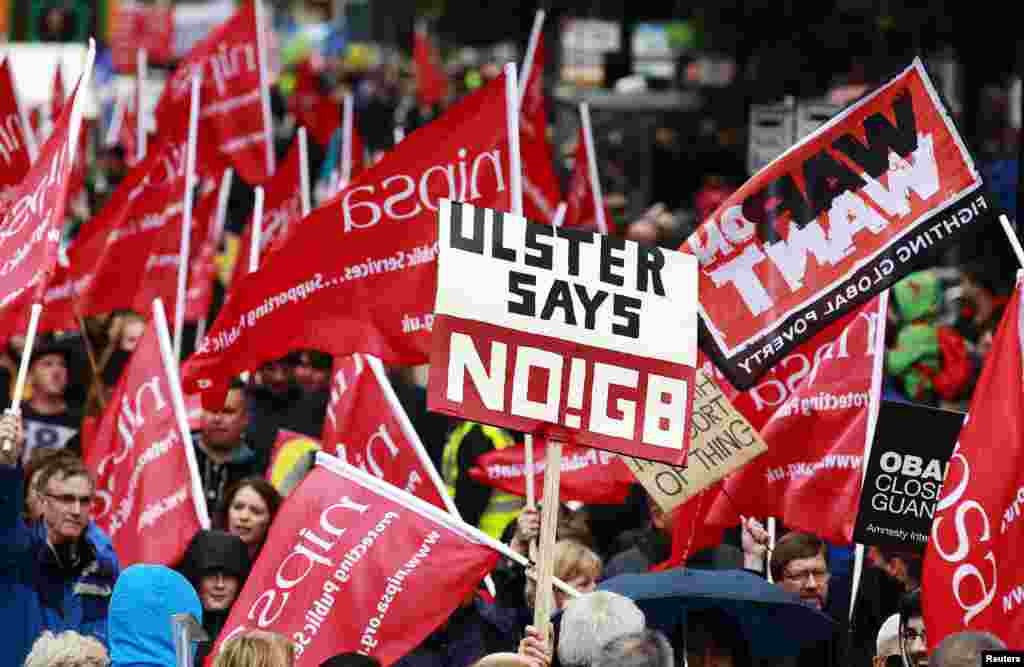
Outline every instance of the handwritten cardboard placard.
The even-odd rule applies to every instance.
[[[685,469],[653,461],[624,456],[622,458],[638,480],[658,503],[665,512],[670,512],[676,507],[766,451],[767,445],[742,414],[735,409],[712,379],[698,369],[695,379],[688,465]]]

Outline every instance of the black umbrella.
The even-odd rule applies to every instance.
[[[830,617],[800,601],[798,597],[754,574],[741,570],[717,571],[679,568],[656,573],[626,574],[609,579],[599,584],[598,589],[618,593],[635,601],[645,614],[647,627],[660,630],[670,636],[685,623],[687,612],[717,609],[734,619],[755,657],[777,657],[797,655],[805,644],[830,638],[835,629],[835,623]]]

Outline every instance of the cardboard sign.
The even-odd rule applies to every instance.
[[[705,350],[735,387],[746,390],[789,353],[832,322],[872,298],[980,226],[994,223],[996,202],[987,194],[979,171],[918,59],[899,75],[848,108],[773,161],[730,196],[683,244],[700,260],[700,322],[706,330]]]
[[[631,457],[621,457],[637,479],[665,512],[669,512],[698,493],[768,450],[766,443],[742,414],[735,409],[711,377],[698,370],[695,379],[693,412],[692,416],[688,467],[684,469]]]
[[[696,361],[696,258],[588,231],[530,223],[521,217],[443,200],[440,209],[438,288],[433,329],[428,405],[431,410],[546,437],[679,465],[685,465]]]
[[[905,403],[883,402],[867,468],[854,535],[855,541],[869,545],[890,545],[921,551],[925,549],[943,483],[944,475],[962,426],[965,414]]]

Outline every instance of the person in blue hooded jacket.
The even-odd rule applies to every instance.
[[[46,629],[56,633],[73,630],[106,643],[108,603],[120,568],[110,540],[90,519],[93,504],[94,482],[90,471],[76,457],[62,457],[45,467],[39,475],[36,489],[41,500],[42,518],[26,523],[23,515],[24,473],[19,462],[24,439],[20,417],[6,413],[0,420],[0,480],[0,623],[3,639],[0,643],[0,665],[21,665],[35,640]]]
[[[109,611],[109,649],[112,667],[176,667],[177,661],[174,637],[171,620],[174,615],[184,613],[191,614],[200,625],[203,619],[202,605],[194,588],[183,575],[165,566],[144,564],[137,564],[126,568],[115,585]]]

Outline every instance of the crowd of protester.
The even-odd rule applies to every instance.
[[[81,462],[83,418],[99,415],[142,334],[145,320],[139,313],[121,312],[87,320],[85,330],[43,337],[33,347],[21,415],[0,419],[0,436],[20,443],[0,456],[0,622],[4,627],[0,662],[28,666],[175,665],[175,648],[168,617],[181,613],[193,614],[212,641],[217,637],[259,556],[276,514],[297,480],[271,472],[272,449],[280,429],[318,439],[322,432],[330,388],[331,357],[315,350],[297,350],[233,383],[221,410],[204,412],[192,440],[202,488],[213,517],[213,529],[198,532],[175,568],[138,564],[122,569],[109,539],[89,519],[95,498],[94,473]],[[978,664],[980,651],[1001,647],[999,640],[980,632],[946,637],[930,657],[920,607],[921,554],[872,548],[851,610],[850,548],[830,546],[811,534],[782,530],[770,551],[768,533],[755,518],[726,533],[724,543],[690,556],[687,567],[756,572],[836,621],[834,636],[775,661],[754,657],[735,619],[712,610],[692,614],[671,634],[652,629],[633,600],[595,588],[605,579],[655,570],[671,559],[673,521],[638,484],[622,505],[595,506],[567,503],[560,507],[553,573],[583,595],[574,599],[552,591],[561,618],[551,638],[531,625],[537,585],[524,569],[505,559],[494,573],[495,595],[480,590],[465,599],[449,620],[398,662],[401,667],[565,666],[740,667],[745,665],[959,667]],[[982,246],[909,276],[892,290],[886,357],[886,397],[964,410],[1013,285],[1011,265]],[[539,509],[526,508],[522,499],[487,487],[464,474],[482,454],[505,445],[519,435],[427,412],[422,374],[396,368],[389,378],[464,518],[525,555],[540,531]],[[391,147],[396,125],[408,133],[443,111],[415,104],[412,80],[396,65],[351,71],[333,62],[319,76],[335,98],[353,91],[369,155],[377,156]],[[615,232],[633,240],[673,247],[735,187],[715,172],[685,210],[670,210],[662,203],[645,201],[640,218],[620,221]],[[244,632],[223,645],[213,667],[292,665],[296,655],[288,641],[273,633]],[[124,171],[123,155],[116,149],[101,149],[90,178],[85,212],[98,210]],[[286,87],[278,85],[273,97],[279,155],[289,146],[296,126],[288,111]],[[0,354],[0,394],[10,391],[20,362],[23,338],[13,334]],[[251,209],[252,192],[243,183],[232,191],[228,230],[237,235]],[[499,71],[486,66],[457,76],[453,99]],[[373,658],[347,653],[323,663],[333,667],[374,667]],[[330,172],[330,147],[312,147],[313,174]],[[200,642],[197,659],[205,659],[213,644]],[[234,262],[228,240],[223,262]]]

